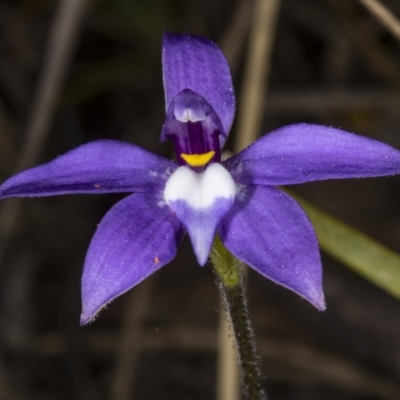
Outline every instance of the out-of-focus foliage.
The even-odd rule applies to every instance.
[[[358,231],[352,228],[335,218],[322,211],[303,199],[297,198],[311,220],[316,231],[321,249],[350,268],[397,298],[400,299],[400,255],[382,245]]]

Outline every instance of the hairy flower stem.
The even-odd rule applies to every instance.
[[[218,284],[220,291],[230,322],[234,335],[237,348],[238,360],[241,370],[241,380],[244,399],[249,400],[266,400],[267,398],[264,390],[261,385],[260,359],[256,353],[256,347],[254,335],[249,316],[244,288],[243,268],[240,262],[225,248],[220,239],[216,236],[211,253],[211,259],[214,271],[217,277]]]

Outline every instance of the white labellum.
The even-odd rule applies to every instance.
[[[171,175],[166,184],[164,191],[164,198],[167,204],[179,200],[183,201],[195,210],[203,210],[209,208],[218,199],[234,199],[236,190],[235,184],[230,174],[221,164],[213,163],[208,166],[204,172],[196,172],[185,166],[181,166]]]

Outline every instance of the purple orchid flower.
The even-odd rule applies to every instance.
[[[235,98],[228,64],[221,51],[213,42],[201,37],[166,33],[163,42],[163,71],[166,100],[166,118],[160,140],[171,139],[175,145],[177,164],[131,144],[108,140],[99,140],[79,147],[46,164],[19,173],[0,186],[0,198],[16,197],[36,197],[64,194],[134,192],[110,209],[99,225],[87,253],[82,280],[82,324],[89,322],[107,303],[127,291],[173,259],[184,234],[188,233],[199,264],[206,264],[216,232],[233,255],[269,279],[299,294],[321,310],[325,308],[320,257],[316,235],[306,215],[295,201],[276,187],[326,179],[384,176],[400,173],[400,152],[385,144],[337,129],[308,124],[286,126],[266,135],[238,154],[221,163],[221,151],[231,127],[235,110]]]

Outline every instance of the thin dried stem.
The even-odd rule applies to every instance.
[[[280,4],[280,0],[257,0],[253,12],[253,19],[251,28],[248,58],[246,65],[241,102],[238,112],[238,130],[236,138],[235,152],[242,150],[254,141],[260,134],[260,129],[266,90],[266,78],[269,72],[270,64],[270,60],[278,12]]]
[[[344,0],[324,0],[332,9],[348,35],[356,46],[364,56],[371,66],[381,78],[393,87],[398,87],[400,83],[400,73],[397,63],[389,53],[377,41],[368,21],[364,18],[360,18],[357,14],[357,9],[355,3]]]
[[[378,1],[376,0],[359,0],[359,2],[365,6],[388,30],[396,37],[396,39],[400,41],[400,22],[393,13]]]
[[[110,399],[117,400],[128,400],[133,398],[134,378],[137,361],[141,347],[142,331],[142,323],[146,315],[154,283],[155,276],[143,282],[130,293],[123,320],[120,337],[118,341],[119,345],[114,373],[114,377],[111,383],[111,388]]]
[[[236,361],[237,357],[232,335],[227,314],[225,310],[223,302],[221,300],[220,311],[220,317],[218,333],[218,363],[217,398],[219,400],[239,400],[240,396],[240,385],[238,365]]]
[[[38,160],[47,136],[50,124],[57,106],[66,69],[69,63],[79,31],[80,22],[91,0],[61,0],[52,26],[43,67],[36,94],[32,103],[32,111],[28,124],[23,147],[16,163],[15,170],[19,171],[32,165]],[[16,199],[11,202],[2,203],[0,211],[0,235],[2,239],[0,246],[0,265],[7,247],[20,209],[21,199]]]
[[[244,45],[245,39],[251,20],[251,13],[253,5],[252,0],[240,0],[237,4],[236,8],[233,13],[230,24],[229,24],[220,41],[220,46],[224,54],[228,61],[232,75],[236,73],[240,59],[241,52]]]

